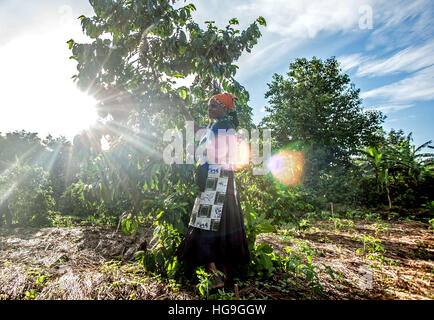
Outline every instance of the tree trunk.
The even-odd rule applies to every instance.
[[[379,176],[378,170],[376,168],[375,173],[376,179],[377,189],[377,193],[380,193],[380,189]]]
[[[390,189],[388,184],[386,184],[387,196],[389,205],[389,209],[393,208],[392,207],[392,202],[390,193]]]

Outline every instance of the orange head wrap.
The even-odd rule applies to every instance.
[[[222,94],[218,94],[211,97],[210,101],[216,99],[226,106],[226,107],[228,110],[232,110],[234,107],[234,99],[237,98],[233,95],[228,93],[224,93]]]

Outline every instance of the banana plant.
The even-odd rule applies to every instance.
[[[387,194],[388,204],[390,210],[392,207],[392,199],[390,189],[390,183],[389,168],[383,168],[379,173],[379,180],[381,184],[384,184]]]
[[[383,155],[383,154],[379,152],[378,148],[374,146],[371,146],[362,151],[362,153],[364,156],[361,160],[365,163],[365,167],[368,167],[373,169],[375,173],[376,183],[377,187],[377,191],[379,194],[380,190],[380,174]]]

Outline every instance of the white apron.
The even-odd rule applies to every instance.
[[[208,173],[205,190],[196,197],[190,220],[189,225],[196,228],[213,231],[218,231],[222,214],[227,191],[228,181],[229,180],[228,173],[232,173],[231,171],[223,170],[217,164],[209,164]],[[235,179],[233,179],[234,187],[235,199],[237,199],[236,194],[236,188]],[[208,135],[202,139],[200,144],[204,143],[208,138]]]

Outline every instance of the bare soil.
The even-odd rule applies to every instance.
[[[329,222],[318,222],[308,231],[298,232],[290,238],[289,242],[275,234],[264,234],[259,236],[260,240],[269,243],[283,255],[285,246],[297,246],[297,242],[306,242],[312,248],[317,251],[317,255],[312,259],[313,264],[318,266],[327,265],[340,274],[335,282],[331,280],[323,269],[319,280],[324,288],[324,292],[320,298],[337,300],[356,299],[382,299],[407,300],[434,299],[434,232],[428,229],[428,225],[420,222],[388,222],[388,227],[383,232],[379,232],[374,222],[360,221],[354,221],[355,225],[351,230],[338,230]],[[368,235],[381,240],[380,244],[386,252],[378,251],[384,257],[384,261],[368,259],[367,255],[356,251],[363,248],[363,242],[356,239],[361,235]],[[282,299],[281,295],[277,295],[278,299]]]
[[[135,252],[144,248],[153,235],[149,230],[135,236],[126,236],[121,232],[110,228],[96,227],[76,227],[72,228],[46,228],[40,229],[18,228],[0,228],[0,299],[146,299],[150,300],[163,299],[197,299],[192,288],[182,288],[146,275],[140,263],[134,261]],[[269,242],[281,255],[285,254],[284,247],[296,247],[303,241],[318,253],[311,260],[318,268],[321,284],[325,290],[316,298],[337,300],[345,299],[434,299],[434,233],[428,229],[428,225],[417,222],[390,222],[385,231],[379,233],[373,222],[356,221],[353,230],[341,230],[334,228],[333,224],[328,222],[318,222],[311,229],[294,233],[287,237],[277,234],[263,234],[258,237],[259,242]],[[309,298],[309,290],[301,277],[294,288],[284,293],[274,287],[249,286],[241,287],[239,291],[240,298],[254,297],[272,299],[300,299]],[[355,238],[356,234],[373,236],[381,240],[385,261],[381,262],[367,258],[356,250],[363,247],[362,243]],[[322,267],[324,263],[337,272],[337,279],[333,280]],[[279,275],[276,275],[272,281],[279,282]]]
[[[148,232],[137,236],[127,236],[110,228],[94,227],[80,227],[76,228],[50,228],[36,229],[22,228],[12,229],[0,228],[0,299],[69,299],[73,300],[98,299],[191,299],[188,294],[171,289],[167,284],[145,275],[141,264],[134,261],[135,253],[149,241],[152,234]]]

